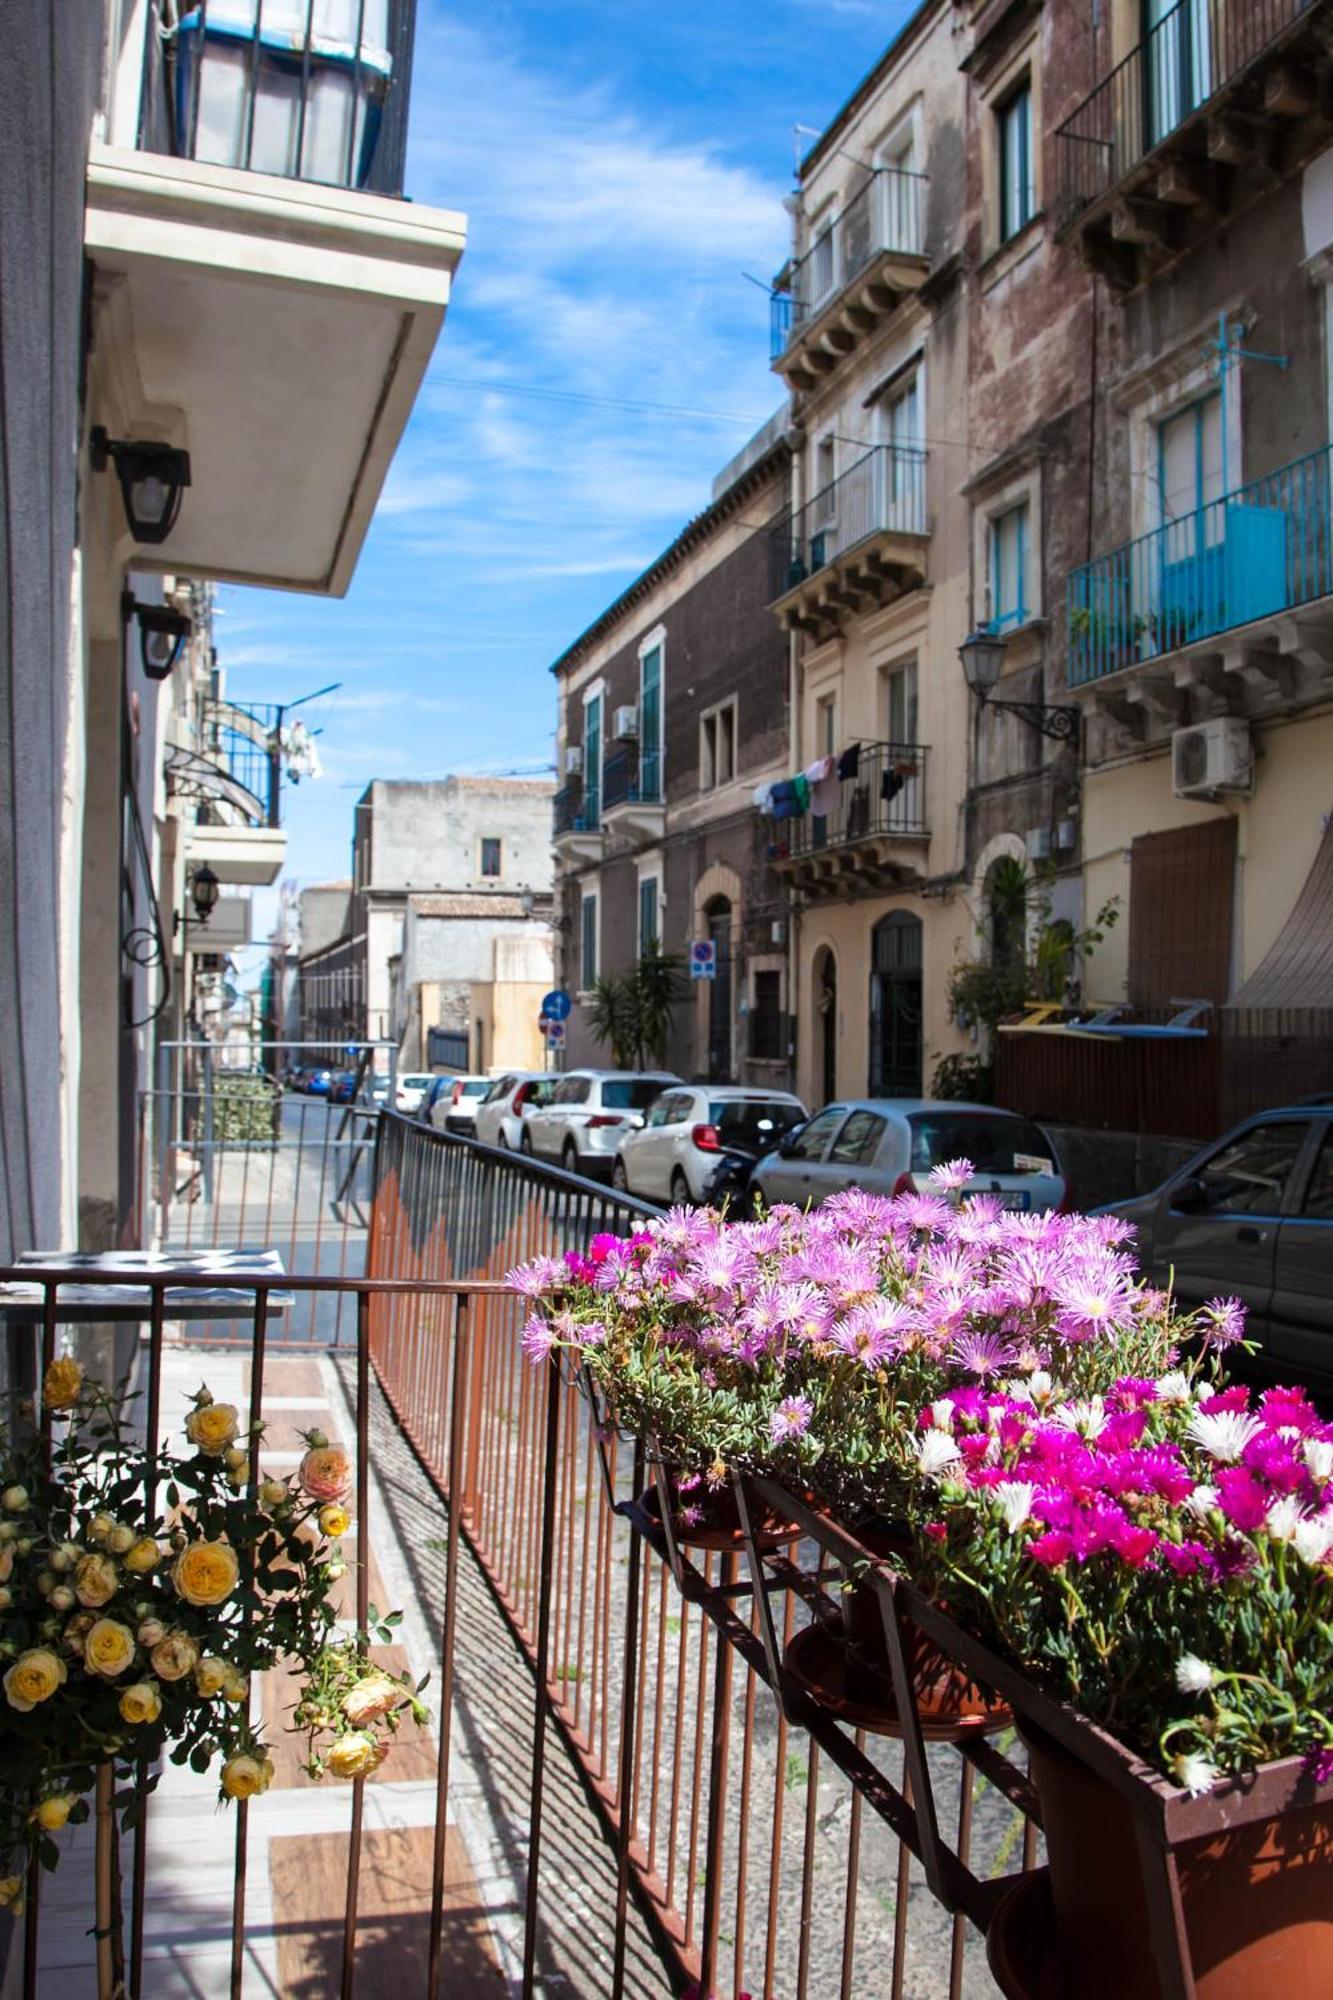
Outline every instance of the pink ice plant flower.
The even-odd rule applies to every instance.
[[[771,1416],[769,1430],[771,1442],[776,1446],[799,1439],[807,1432],[813,1412],[813,1404],[808,1398],[794,1394],[781,1400]]]

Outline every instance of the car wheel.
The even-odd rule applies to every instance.
[[[670,1185],[670,1195],[673,1206],[691,1206],[694,1201],[687,1178],[681,1169],[677,1168],[672,1173]]]
[[[561,1164],[564,1170],[569,1173],[577,1173],[579,1169],[579,1156],[575,1143],[571,1140],[566,1140],[561,1153]]]
[[[499,1150],[510,1150],[509,1142],[502,1126],[494,1143]]]
[[[612,1173],[612,1187],[621,1193],[629,1193],[630,1189],[626,1171],[622,1161],[618,1157],[613,1164]]]
[[[520,1150],[523,1155],[531,1157],[534,1152],[530,1133],[525,1129],[521,1134],[520,1143]]]

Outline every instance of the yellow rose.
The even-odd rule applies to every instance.
[[[185,1428],[187,1437],[204,1456],[222,1457],[233,1444],[239,1432],[239,1415],[235,1406],[223,1403],[208,1403],[193,1410],[187,1420]]]
[[[67,1678],[67,1668],[57,1655],[46,1647],[23,1651],[3,1677],[4,1692],[10,1706],[20,1712],[28,1712],[40,1703],[50,1698]]]
[[[348,1455],[341,1447],[322,1445],[308,1449],[301,1460],[298,1475],[301,1486],[310,1497],[319,1502],[342,1500],[351,1483],[352,1473]]]
[[[42,1799],[30,1816],[35,1823],[47,1832],[55,1832],[64,1827],[76,1802],[75,1796],[71,1794],[58,1794]]]
[[[94,1612],[83,1611],[74,1615],[67,1623],[64,1634],[63,1643],[68,1650],[76,1654],[82,1654],[86,1639],[86,1634],[97,1621]]]
[[[286,1482],[270,1477],[265,1477],[260,1482],[258,1496],[261,1507],[267,1511],[272,1512],[287,1502],[290,1496]]]
[[[273,1765],[267,1756],[236,1753],[225,1761],[221,1773],[221,1783],[224,1794],[231,1799],[247,1799],[267,1791],[274,1775]]]
[[[5,1489],[0,1496],[0,1504],[8,1511],[18,1513],[22,1512],[28,1507],[28,1490],[23,1485],[14,1485]]]
[[[88,1530],[89,1538],[95,1542],[104,1542],[115,1525],[114,1519],[104,1512],[100,1512],[93,1517]]]
[[[21,1889],[23,1880],[21,1876],[14,1875],[0,1878],[0,1907],[9,1906],[13,1904]]]
[[[113,1619],[99,1618],[89,1629],[84,1642],[84,1663],[87,1670],[107,1678],[115,1678],[131,1664],[135,1651],[135,1637],[128,1627]]]
[[[328,1769],[335,1777],[349,1779],[365,1776],[377,1768],[387,1754],[388,1745],[379,1741],[370,1732],[357,1730],[336,1739],[327,1752],[324,1760]]]
[[[235,1490],[240,1491],[247,1485],[250,1477],[250,1464],[248,1455],[240,1453],[240,1464],[230,1464],[227,1469],[227,1477],[230,1484]]]
[[[150,1537],[142,1537],[134,1541],[124,1556],[125,1566],[132,1574],[139,1575],[146,1574],[155,1568],[161,1557],[161,1551],[156,1541]]]
[[[72,1610],[76,1601],[74,1593],[68,1586],[59,1585],[50,1592],[50,1605],[53,1610],[61,1613]]]
[[[319,1526],[325,1535],[332,1538],[340,1537],[347,1532],[351,1524],[351,1515],[347,1508],[339,1503],[328,1503],[320,1508],[318,1516]]]
[[[154,1617],[149,1617],[140,1624],[137,1631],[137,1636],[139,1643],[150,1650],[165,1636],[166,1628],[160,1620]]]
[[[179,1680],[193,1671],[200,1658],[199,1647],[192,1637],[180,1632],[170,1632],[151,1649],[150,1660],[154,1671],[161,1679],[169,1681]]]
[[[359,1730],[366,1724],[386,1714],[403,1697],[403,1689],[386,1673],[372,1672],[353,1685],[343,1697],[342,1708],[349,1721]]]
[[[221,1691],[225,1700],[233,1704],[241,1704],[247,1700],[249,1692],[249,1685],[247,1677],[234,1668],[228,1666],[227,1675]]]
[[[151,1724],[159,1719],[161,1712],[161,1699],[156,1685],[149,1680],[134,1684],[123,1691],[119,1701],[119,1711],[123,1719],[131,1725]]]
[[[186,1546],[177,1559],[172,1572],[175,1588],[180,1596],[196,1607],[214,1606],[225,1601],[235,1589],[239,1579],[239,1568],[235,1551],[225,1542],[200,1541]]]
[[[207,1699],[220,1694],[226,1685],[231,1671],[227,1662],[215,1656],[205,1655],[198,1662],[195,1668],[195,1686],[200,1696]]]
[[[73,1572],[75,1596],[84,1607],[99,1608],[109,1602],[116,1593],[119,1580],[115,1564],[108,1557],[90,1553],[79,1560]]]
[[[78,1361],[70,1357],[55,1359],[47,1369],[43,1384],[42,1396],[45,1407],[53,1412],[69,1409],[77,1400],[83,1384],[83,1371]]]
[[[134,1546],[136,1539],[135,1531],[125,1523],[116,1522],[106,1538],[106,1546],[112,1554],[123,1556]]]
[[[12,1573],[15,1556],[15,1551],[11,1544],[0,1545],[0,1581],[7,1582]]]

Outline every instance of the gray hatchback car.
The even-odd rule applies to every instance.
[[[942,1100],[849,1100],[828,1106],[759,1161],[750,1185],[767,1202],[819,1203],[838,1190],[855,1186],[886,1196],[925,1188],[931,1169],[961,1156],[971,1161],[974,1171],[968,1192],[997,1194],[1006,1207],[1016,1209],[1059,1208],[1067,1191],[1052,1144],[1041,1128],[1023,1116],[991,1106]]]
[[[1159,1284],[1171,1282],[1182,1307],[1193,1308],[1218,1295],[1239,1297],[1247,1308],[1247,1333],[1261,1348],[1249,1365],[1255,1373],[1300,1380],[1327,1396],[1333,1392],[1333,1105],[1315,1103],[1273,1110],[1250,1118],[1204,1149],[1153,1192],[1108,1208],[1135,1225],[1137,1255],[1143,1269]]]

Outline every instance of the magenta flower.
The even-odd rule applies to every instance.
[[[940,1164],[931,1170],[928,1178],[931,1188],[944,1195],[961,1192],[975,1176],[972,1162],[960,1157]]]
[[[1034,1561],[1046,1568],[1056,1568],[1066,1563],[1073,1552],[1074,1546],[1072,1535],[1060,1530],[1051,1530],[1027,1543],[1025,1553]]]
[[[1203,1345],[1221,1351],[1241,1343],[1244,1339],[1246,1314],[1244,1305],[1238,1298],[1228,1297],[1209,1300],[1201,1313]]]
[[[521,1349],[533,1365],[539,1365],[548,1358],[557,1341],[556,1332],[552,1324],[540,1315],[532,1315],[524,1324],[521,1337]]]
[[[1228,1465],[1218,1470],[1214,1481],[1222,1511],[1232,1526],[1245,1533],[1253,1533],[1262,1527],[1266,1520],[1269,1497],[1264,1487],[1251,1471],[1242,1466]]]
[[[564,1262],[552,1256],[543,1255],[509,1272],[505,1281],[510,1289],[526,1297],[537,1297],[556,1289],[567,1279],[568,1272]]]
[[[813,1403],[804,1396],[794,1395],[785,1398],[779,1403],[770,1420],[770,1440],[776,1447],[806,1435],[813,1412]]]

